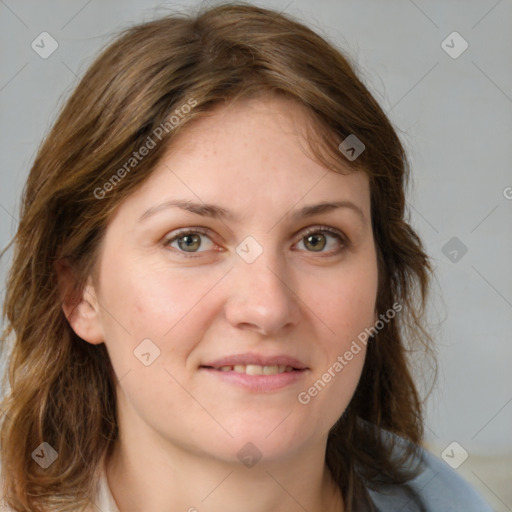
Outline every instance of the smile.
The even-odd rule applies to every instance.
[[[247,365],[225,365],[217,368],[206,366],[201,366],[199,370],[208,374],[229,386],[255,393],[266,393],[281,390],[299,382],[302,387],[304,385],[303,378],[306,373],[310,371],[309,369],[297,369],[290,366],[278,365],[268,365],[264,366],[249,364]]]
[[[290,372],[294,370],[294,368],[290,366],[280,365],[265,365],[265,366],[254,364],[250,364],[244,365],[238,364],[236,365],[227,365],[212,369],[224,372],[235,371],[233,372],[240,373],[250,375],[272,375],[281,374],[286,372]]]

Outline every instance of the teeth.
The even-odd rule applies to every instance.
[[[293,371],[293,367],[290,366],[280,365],[263,366],[259,365],[249,364],[250,365],[245,365],[223,366],[216,369],[223,372],[230,371],[234,371],[238,373],[244,373],[248,375],[273,375]]]
[[[280,373],[283,373],[284,369],[281,365],[277,366],[275,365],[271,365],[273,366],[264,366],[262,369],[263,374],[266,375],[272,375]]]
[[[264,368],[260,366],[256,365],[247,365],[245,368],[245,373],[249,375],[262,375],[264,370]]]

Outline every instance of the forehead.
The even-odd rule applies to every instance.
[[[227,156],[233,156],[245,149],[249,149],[261,143],[265,144],[266,149],[274,149],[272,155],[267,153],[268,158],[279,153],[278,148],[284,143],[289,150],[291,146],[303,145],[306,150],[308,133],[305,126],[312,121],[311,115],[305,106],[291,98],[269,94],[264,96],[237,100],[224,105],[218,105],[198,118],[190,121],[182,132],[173,139],[169,152],[176,152],[176,147],[181,152],[195,152],[206,147],[216,154],[215,146],[219,144],[232,144],[232,150]]]
[[[183,198],[196,202],[215,203],[235,212],[240,216],[270,213],[277,215],[284,210],[320,201],[339,201],[353,199],[358,202],[361,210],[369,210],[368,178],[365,172],[346,168],[346,174],[337,173],[326,168],[313,157],[308,147],[306,125],[309,119],[307,109],[295,101],[285,98],[268,97],[234,102],[227,106],[217,107],[205,116],[194,120],[182,130],[172,142],[167,152],[143,186],[133,194],[129,201],[142,203],[149,207],[165,199]]]

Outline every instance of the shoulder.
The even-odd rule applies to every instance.
[[[88,506],[81,512],[98,512],[99,509],[103,512],[120,512],[114,500],[109,487],[105,469],[103,463],[101,463],[98,473],[100,474],[96,484],[94,499],[90,500]],[[12,508],[8,506],[0,492],[0,512],[16,512]],[[0,460],[0,491],[3,489],[4,480],[2,470],[2,465]]]
[[[4,498],[2,497],[0,500],[0,512],[13,512],[12,508],[7,505]],[[3,480],[0,480],[0,489],[3,489]],[[1,493],[0,496],[3,496]]]
[[[12,509],[6,505],[3,499],[0,502],[0,512],[12,512]]]
[[[1,496],[0,503],[0,512],[12,512],[12,508],[8,507],[3,496],[4,480],[2,469],[1,459],[0,461],[0,498]]]
[[[400,510],[404,512],[457,512],[463,510],[467,512],[492,512],[492,509],[468,483],[443,461],[421,447],[418,452],[420,471],[416,477],[405,484],[399,485],[389,485],[376,491],[369,490],[370,497],[380,512]]]
[[[100,466],[101,470],[99,479],[97,487],[96,500],[95,500],[98,507],[104,512],[120,512],[115,501],[110,489],[107,477],[105,465],[103,462]]]

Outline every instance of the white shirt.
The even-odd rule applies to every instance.
[[[120,512],[110,490],[104,467],[103,469],[100,480],[98,484],[96,496],[93,501],[97,508],[103,512]]]
[[[390,486],[380,491],[370,491],[370,495],[377,512],[395,512],[399,510],[406,512],[457,512],[461,510],[468,512],[492,512],[491,508],[472,487],[444,462],[427,451],[422,449],[420,453],[423,460],[423,469],[417,477],[404,485]],[[98,486],[97,497],[95,503],[102,512],[120,512],[111,493],[104,469]]]
[[[466,512],[492,512],[491,508],[478,494],[474,489],[443,461],[434,456],[426,450],[421,450],[421,456],[423,460],[423,471],[406,485],[391,486],[381,491],[370,491],[370,495],[377,512],[395,512],[399,510],[406,512],[458,512],[462,509]],[[111,493],[106,476],[104,468],[98,487],[95,503],[101,512],[120,512]]]
[[[491,508],[478,494],[474,489],[443,461],[422,449],[420,453],[423,463],[423,469],[417,477],[404,485],[388,486],[378,491],[369,491],[370,497],[377,512],[395,512],[399,510],[406,512],[458,512],[462,510],[466,512],[492,512]],[[87,512],[120,512],[109,487],[104,465],[102,465],[101,475],[95,493]],[[13,512],[2,500],[0,504],[0,512]]]
[[[111,493],[108,483],[104,466],[102,466],[102,473],[96,489],[96,494],[90,501],[90,505],[86,510],[86,512],[98,512],[99,509],[102,512],[120,512],[120,511]],[[13,512],[11,508],[6,505],[3,499],[0,502],[0,512]]]

